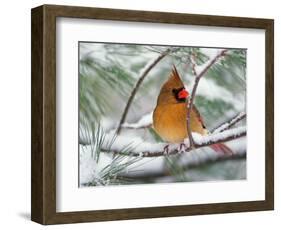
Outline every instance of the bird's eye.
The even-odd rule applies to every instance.
[[[174,94],[178,92],[176,91],[178,90],[174,89],[172,91]]]

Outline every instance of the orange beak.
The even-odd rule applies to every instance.
[[[178,98],[183,99],[187,98],[189,95],[189,93],[184,89],[182,89],[178,94]]]

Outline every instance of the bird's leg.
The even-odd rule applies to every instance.
[[[168,156],[169,152],[169,144],[168,144],[164,147],[163,151],[164,155],[167,154]]]
[[[185,152],[185,150],[187,147],[185,143],[180,143],[178,150],[178,152]]]

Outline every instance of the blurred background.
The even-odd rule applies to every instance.
[[[79,153],[79,183],[80,187],[93,186],[179,182],[212,181],[246,179],[246,137],[226,143],[231,147],[239,150],[238,156],[225,158],[216,157],[208,147],[202,148],[186,153],[173,156],[166,156],[150,158],[125,156],[124,154],[134,150],[139,144],[163,142],[150,126],[151,114],[156,105],[157,97],[162,85],[168,78],[174,64],[175,65],[187,89],[191,93],[195,77],[195,71],[197,74],[222,50],[217,48],[183,47],[177,47],[125,44],[93,43],[79,42],[79,49],[79,136],[80,140]],[[240,49],[228,49],[226,56],[215,63],[200,80],[195,99],[195,104],[204,119],[207,129],[212,130],[238,113],[246,111],[246,50]],[[114,154],[109,151],[104,151],[105,143],[108,148],[118,144],[118,139],[115,133],[127,102],[136,83],[143,72],[159,55],[163,54],[168,49],[172,49],[148,74],[138,90],[130,108],[120,135],[127,143],[121,154]],[[247,120],[243,119],[237,126],[245,126]]]

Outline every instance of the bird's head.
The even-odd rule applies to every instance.
[[[175,66],[173,66],[173,68],[169,78],[163,85],[159,94],[157,104],[168,104],[181,103],[186,102],[189,96],[189,92],[185,89],[184,85],[179,75]]]

